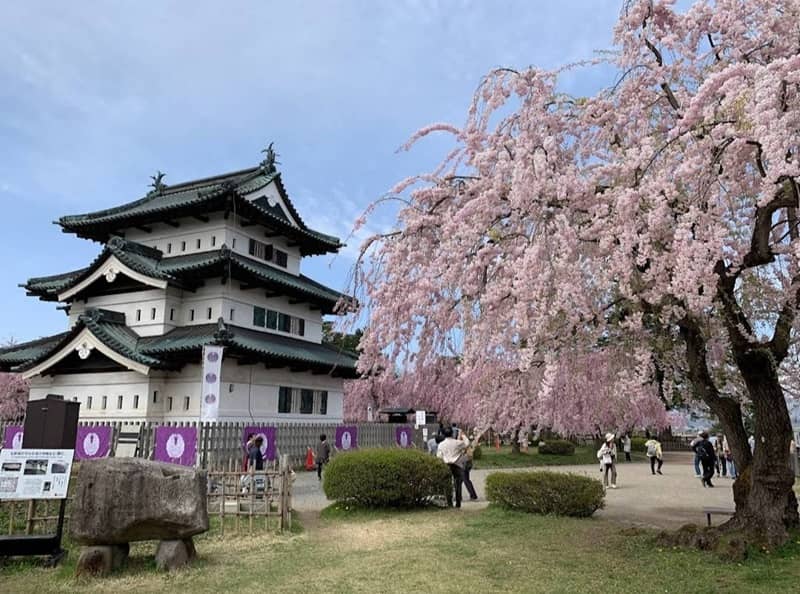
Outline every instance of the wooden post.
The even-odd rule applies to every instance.
[[[28,504],[27,514],[26,521],[26,527],[25,534],[29,535],[33,534],[34,520],[36,504],[36,500],[30,500]]]
[[[290,500],[290,460],[288,454],[281,454],[280,469],[281,491],[279,500],[280,512],[280,531],[291,530],[291,518],[289,510]]]

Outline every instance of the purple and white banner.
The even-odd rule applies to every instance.
[[[397,445],[403,448],[410,448],[413,444],[413,428],[406,426],[398,426],[395,431],[395,439]]]
[[[220,394],[221,371],[223,347],[218,346],[207,345],[203,347],[203,357],[201,407],[201,421],[216,421],[218,418]]]
[[[75,458],[79,460],[101,458],[108,456],[110,452],[113,430],[111,426],[105,425],[100,426],[82,426],[78,427],[75,449]]]
[[[193,427],[180,427],[160,426],[155,429],[154,460],[187,466],[194,466],[196,458],[197,434],[197,429]]]
[[[271,426],[246,426],[243,431],[242,442],[244,448],[250,435],[255,438],[260,437],[264,440],[260,448],[264,460],[275,460],[277,455],[276,440],[276,428]]]
[[[358,445],[358,430],[356,426],[342,426],[336,428],[335,437],[335,447],[342,451],[347,451],[353,449],[357,449]]]
[[[23,435],[23,427],[18,425],[12,425],[5,428],[3,444],[3,449],[22,449]]]

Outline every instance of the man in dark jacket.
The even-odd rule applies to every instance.
[[[330,459],[330,447],[325,434],[321,434],[319,443],[317,445],[315,451],[315,460],[317,469],[318,479],[320,481],[323,467]]]
[[[714,487],[710,479],[714,476],[715,463],[715,454],[713,444],[709,441],[707,432],[703,431],[698,434],[699,440],[694,444],[692,448],[700,460],[703,472],[701,481],[704,487]]]

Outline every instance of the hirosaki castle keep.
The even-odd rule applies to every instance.
[[[335,313],[337,303],[348,298],[299,273],[302,257],[335,252],[341,247],[340,240],[308,228],[292,204],[274,164],[274,153],[268,148],[267,157],[258,167],[169,186],[162,183],[162,173],[153,177],[152,191],[139,200],[105,210],[58,219],[63,231],[105,244],[99,256],[85,268],[52,276],[32,278],[23,285],[29,295],[61,304],[70,321],[67,332],[0,350],[0,370],[22,372],[31,382],[31,399],[54,393],[79,401],[81,420],[129,420],[184,421],[199,420],[203,395],[202,349],[206,345],[223,346],[217,418],[222,421],[341,421],[343,379],[355,377],[355,355],[323,343],[322,315]]]

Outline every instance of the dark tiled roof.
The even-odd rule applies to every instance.
[[[22,285],[30,295],[38,295],[42,300],[57,301],[59,293],[81,282],[92,274],[112,255],[135,271],[155,279],[165,280],[174,285],[191,288],[196,283],[196,279],[229,273],[237,279],[277,289],[290,296],[307,300],[320,306],[324,313],[332,313],[335,305],[344,295],[303,275],[296,276],[268,264],[231,251],[225,245],[216,250],[165,258],[159,250],[113,236],[101,253],[88,268],[55,276],[35,278]]]
[[[206,344],[222,344],[239,356],[291,367],[306,367],[346,377],[356,377],[356,355],[325,345],[234,326],[226,326],[222,323],[181,327],[176,328],[162,336],[140,337],[125,324],[124,314],[100,309],[91,309],[79,317],[78,323],[68,332],[0,350],[0,371],[29,369],[44,361],[69,343],[85,328],[108,347],[124,357],[153,368],[179,368],[187,359],[187,355],[199,359],[199,352]]]
[[[276,359],[289,365],[293,363],[310,364],[317,367],[339,368],[340,371],[355,373],[356,356],[351,353],[342,351],[330,346],[235,326],[222,326],[218,324],[203,325],[179,327],[160,337],[142,338],[140,348],[143,352],[162,357],[201,349],[203,345],[213,343],[225,345],[242,354],[251,354],[260,358]]]
[[[57,222],[65,232],[73,232],[81,236],[105,241],[116,232],[128,227],[156,222],[172,217],[206,214],[229,208],[233,199],[237,214],[253,219],[262,224],[272,227],[298,240],[304,254],[324,253],[338,250],[341,245],[339,239],[308,228],[289,199],[278,173],[267,173],[260,166],[221,175],[165,187],[159,192],[154,191],[143,198],[120,206],[90,213],[61,217]],[[262,200],[248,201],[243,196],[264,187],[274,181],[290,213],[298,226],[293,225],[280,208],[271,207]]]
[[[23,364],[36,359],[49,352],[67,336],[71,333],[69,331],[52,336],[46,337],[0,349],[0,370],[6,371]]]

